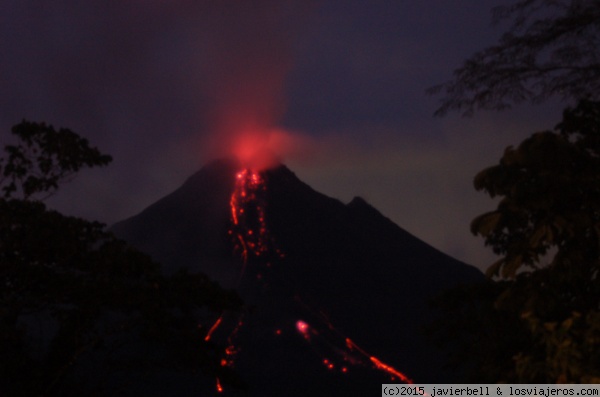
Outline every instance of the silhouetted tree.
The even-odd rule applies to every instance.
[[[53,126],[42,123],[32,123],[25,120],[12,128],[12,133],[17,136],[19,140],[17,145],[6,145],[4,149],[7,154],[7,158],[0,158],[0,185],[2,189],[4,198],[18,197],[28,199],[41,194],[50,195],[58,189],[59,184],[69,180],[83,167],[105,166],[112,161],[111,156],[103,154],[96,148],[90,147],[88,141],[70,130],[61,128],[57,132]]]
[[[43,124],[24,122],[12,129],[21,140],[19,145],[5,147],[9,157],[1,162],[5,198],[0,199],[0,352],[0,392],[1,396],[98,395],[113,395],[128,382],[116,380],[141,378],[150,383],[152,375],[163,368],[190,373],[197,371],[219,377],[223,383],[241,384],[236,374],[219,364],[223,347],[203,340],[209,326],[199,321],[200,316],[214,320],[215,314],[227,309],[239,310],[241,302],[235,293],[225,291],[202,274],[162,275],[158,264],[105,231],[102,224],[64,215],[48,209],[42,202],[30,199],[35,195],[56,191],[60,183],[85,166],[105,165],[111,160],[70,130],[56,130]],[[23,199],[9,198],[18,192]]]
[[[477,217],[471,224],[472,233],[483,236],[500,259],[487,270],[489,281],[484,285],[452,292],[441,304],[454,316],[454,329],[471,335],[464,358],[471,360],[474,380],[537,383],[572,382],[600,383],[600,103],[583,100],[576,108],[565,110],[562,122],[553,130],[535,133],[516,148],[507,148],[499,164],[481,171],[475,178],[475,187],[501,199],[496,209]],[[460,321],[468,321],[469,327],[464,328]],[[490,340],[491,334],[499,337]]]
[[[435,114],[442,115],[457,109],[467,115],[478,109],[503,109],[524,101],[537,103],[554,96],[575,103],[580,99],[600,100],[600,3],[594,0],[521,0],[510,6],[494,8],[494,22],[511,20],[510,28],[501,38],[499,43],[476,53],[454,72],[454,78],[447,82],[430,88],[428,93],[442,93],[441,104]]]

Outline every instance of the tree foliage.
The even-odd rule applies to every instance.
[[[0,394],[4,396],[61,395],[113,395],[127,383],[116,379],[128,379],[143,375],[146,382],[163,368],[192,374],[196,372],[218,376],[223,383],[241,385],[238,375],[219,364],[224,347],[204,340],[204,336],[215,317],[224,310],[240,310],[241,304],[237,294],[223,290],[204,275],[182,273],[171,276],[161,274],[159,265],[104,230],[104,225],[64,215],[48,209],[41,201],[6,198],[0,199],[0,380]],[[43,124],[23,123],[12,130],[23,140],[16,146],[7,146],[8,159],[3,165],[3,174],[8,180],[4,190],[6,197],[18,192],[26,198],[56,190],[60,183],[84,166],[105,165],[110,158],[89,147],[86,141],[68,130],[57,131]]]
[[[5,145],[6,158],[0,158],[0,183],[4,198],[18,197],[28,199],[41,194],[50,195],[58,189],[59,184],[69,180],[83,167],[103,166],[109,164],[112,160],[111,156],[103,154],[96,148],[90,147],[88,141],[70,130],[62,128],[57,131],[53,126],[42,123],[24,121],[12,128],[12,133],[18,137],[19,141],[17,145]]]
[[[477,217],[471,224],[472,232],[482,236],[501,258],[488,269],[488,276],[500,281],[490,280],[485,288],[493,293],[481,289],[470,295],[463,292],[450,313],[463,310],[457,320],[478,319],[472,329],[462,330],[470,335],[470,359],[475,361],[473,380],[497,381],[521,383],[600,382],[600,103],[584,100],[574,109],[566,109],[562,122],[553,130],[535,133],[516,148],[507,148],[498,165],[485,169],[475,177],[475,187],[501,199],[496,209]],[[496,340],[494,348],[489,343],[490,324],[505,336]]]
[[[470,231],[483,237],[500,259],[487,270],[488,281],[484,284],[455,290],[443,296],[437,303],[447,314],[445,321],[447,335],[436,336],[442,340],[460,340],[461,349],[455,350],[455,359],[470,362],[467,381],[526,383],[544,383],[565,382],[600,383],[600,61],[600,2],[593,0],[520,0],[512,5],[494,9],[495,22],[511,20],[510,27],[497,44],[476,53],[454,72],[454,79],[430,89],[429,93],[443,93],[438,116],[457,109],[468,115],[479,109],[504,109],[521,102],[537,103],[550,98],[560,98],[578,106],[564,110],[563,119],[553,130],[537,132],[516,147],[508,147],[497,165],[485,169],[474,178],[474,188],[500,200],[496,209],[474,218]]]
[[[594,0],[520,0],[510,6],[494,8],[494,19],[496,23],[510,20],[510,27],[497,44],[477,52],[456,69],[452,80],[428,89],[431,94],[442,94],[441,104],[435,114],[440,115],[456,110],[468,115],[479,109],[504,109],[521,102],[540,102],[552,97],[576,102],[580,99],[600,100],[600,3]]]
[[[524,268],[537,269],[547,260],[550,267],[560,267],[566,260],[571,268],[580,266],[587,268],[588,276],[598,270],[597,265],[589,266],[598,260],[600,249],[600,106],[596,102],[584,101],[575,109],[567,109],[564,114],[564,120],[552,131],[537,132],[516,148],[508,147],[498,165],[483,170],[474,178],[475,189],[485,191],[492,197],[502,197],[497,209],[477,217],[471,224],[471,230],[485,238],[485,242],[502,258],[488,270],[489,275],[515,278],[518,271]]]

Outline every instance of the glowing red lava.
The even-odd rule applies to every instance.
[[[275,245],[267,227],[265,207],[266,207],[266,181],[258,171],[248,168],[240,171],[236,174],[234,190],[230,198],[231,226],[229,233],[232,239],[235,251],[242,260],[242,267],[239,278],[240,283],[248,265],[270,267],[271,261],[284,258],[283,254]],[[367,366],[386,373],[394,380],[398,379],[406,383],[413,383],[406,375],[367,352],[336,329],[323,313],[312,310],[297,297],[297,299],[321,326],[316,328],[301,319],[295,322],[296,331],[313,347],[315,352],[321,357],[321,361],[327,370],[348,373],[348,365]],[[234,342],[243,325],[242,316],[238,320],[226,340],[228,344],[220,361],[221,366],[233,367],[235,357],[238,352]],[[224,315],[221,315],[210,328],[205,337],[205,341],[210,341],[214,332],[222,325]],[[218,377],[215,384],[218,393],[224,392]],[[275,336],[282,336],[282,329],[277,327],[274,331]],[[257,272],[256,279],[263,280],[262,275]]]
[[[394,379],[394,377],[398,377],[401,381],[409,384],[413,384],[412,380],[402,373],[394,368],[380,361],[380,360],[373,356],[371,356],[370,359],[373,363],[377,369],[379,369],[389,373],[391,376],[392,374],[392,379]]]
[[[301,320],[298,320],[296,323],[296,328],[302,335],[306,340],[309,340],[310,339],[309,330],[309,325],[305,322]]]
[[[229,233],[233,240],[234,250],[240,257],[242,261],[242,268],[238,282],[240,282],[245,272],[246,266],[250,263],[265,263],[270,266],[271,253],[283,258],[282,253],[275,247],[268,232],[265,213],[266,193],[266,184],[260,173],[251,169],[243,169],[236,174],[235,187],[230,199],[231,219],[231,226]],[[244,324],[241,317],[227,338],[227,345],[224,358],[221,359],[221,366],[233,367],[235,355],[239,352],[235,345],[234,340]],[[210,340],[212,333],[220,326],[223,315],[210,328],[205,338],[206,341]],[[223,390],[217,378],[217,391]],[[262,278],[261,274],[257,274],[258,279]]]
[[[370,358],[368,359],[372,362],[376,369],[384,371],[391,375],[393,380],[397,377],[403,382],[410,384],[414,382],[401,372],[379,360],[377,357],[369,355],[366,351],[361,348],[349,338],[346,338],[346,345],[349,350],[355,350],[364,356]]]
[[[244,169],[236,174],[236,182],[234,191],[230,199],[231,217],[232,227],[229,233],[234,236],[234,243],[235,249],[240,255],[244,265],[250,260],[258,258],[265,255],[272,246],[266,223],[265,208],[265,200],[266,184],[260,173],[249,169]]]
[[[404,383],[413,384],[412,380],[404,374],[393,367],[383,362],[360,347],[349,338],[343,336],[326,318],[321,318],[333,335],[328,337],[320,334],[309,326],[309,324],[302,320],[296,321],[296,329],[303,337],[307,341],[312,344],[311,337],[311,332],[317,338],[322,339],[319,344],[330,346],[330,351],[341,357],[343,364],[349,363],[355,365],[370,363],[376,369],[389,374],[392,380],[398,379]],[[334,370],[336,367],[333,360],[325,356],[322,360],[323,365],[329,370]],[[345,350],[340,348],[334,340],[342,337],[345,343]],[[348,372],[347,366],[339,364],[338,367],[343,374]]]
[[[223,315],[221,315],[211,327],[207,333],[204,339],[207,343],[210,340],[213,333],[218,327],[221,323],[223,318]]]

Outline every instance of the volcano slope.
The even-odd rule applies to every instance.
[[[178,189],[136,215],[112,226],[113,233],[160,261],[168,274],[184,268],[191,272],[203,272],[226,287],[236,289],[246,303],[247,311],[239,316],[225,313],[211,336],[225,341],[229,346],[222,363],[235,368],[248,383],[247,391],[225,390],[224,395],[275,396],[366,395],[379,392],[379,384],[412,380],[421,383],[448,383],[456,380],[456,374],[443,368],[444,358],[422,335],[422,326],[436,316],[427,301],[449,287],[482,280],[483,276],[478,270],[446,255],[413,236],[392,222],[361,198],[355,198],[347,205],[314,190],[283,165],[258,173],[243,169],[235,160],[219,160],[208,164],[190,178]]]

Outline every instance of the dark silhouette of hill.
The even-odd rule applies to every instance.
[[[191,177],[178,189],[135,216],[113,225],[112,232],[162,262],[169,273],[182,267],[206,273],[226,287],[237,289],[250,308],[243,321],[245,329],[236,336],[236,345],[240,350],[235,359],[235,368],[246,378],[250,388],[245,396],[343,395],[343,389],[352,395],[378,392],[380,383],[391,382],[389,373],[375,369],[371,356],[404,373],[418,383],[442,383],[455,381],[457,375],[442,368],[443,358],[422,335],[421,327],[435,315],[426,302],[445,288],[483,279],[479,271],[440,252],[396,225],[361,198],[355,198],[347,205],[313,190],[283,165],[261,173],[266,188],[260,198],[271,247],[269,253],[251,259],[243,266],[231,235],[231,195],[235,188],[239,164],[231,160],[218,160],[207,165]],[[296,329],[299,319],[308,324],[310,332],[305,335]]]

